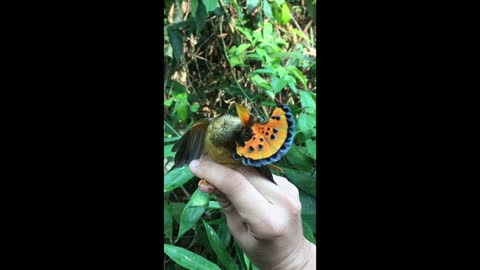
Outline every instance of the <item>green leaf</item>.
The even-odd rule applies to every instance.
[[[247,0],[247,5],[248,11],[252,11],[260,4],[260,0]]]
[[[309,241],[314,244],[316,244],[316,240],[314,236],[313,230],[312,229],[308,223],[302,220],[302,225],[305,238]]]
[[[271,20],[274,20],[274,17],[273,16],[271,7],[267,0],[264,0],[263,3],[263,9],[265,16]]]
[[[265,93],[271,100],[275,100],[275,92],[274,94],[273,90],[269,90],[267,89],[263,91],[265,92]]]
[[[174,145],[175,144],[167,144],[169,145],[164,145],[164,157],[173,157],[175,155],[173,151],[172,153],[172,149]]]
[[[311,138],[314,134],[315,129],[316,125],[316,118],[310,114],[302,113],[299,116],[297,123],[297,131],[300,132],[304,133],[307,138]]]
[[[254,84],[264,89],[269,90],[273,90],[272,86],[264,79],[261,76],[257,74],[256,74],[252,76],[252,80]],[[273,91],[272,92],[273,94]]]
[[[270,75],[275,73],[274,69],[268,67],[264,69],[256,69],[254,72],[253,70],[253,74],[268,74]]]
[[[206,8],[206,11],[207,13],[216,9],[217,7],[218,9],[218,1],[216,0],[202,0],[202,1]]]
[[[283,78],[287,83],[288,85],[296,95],[298,92],[298,91],[295,85],[296,85],[296,80],[293,76],[287,75]]]
[[[300,93],[300,97],[301,103],[303,108],[305,108],[306,112],[310,114],[315,114],[316,110],[316,102],[311,92],[301,90]]]
[[[230,243],[232,236],[226,222],[222,222],[224,223],[219,224],[217,229],[218,233],[217,233],[220,238],[225,246],[228,247]],[[210,222],[209,225],[211,225]]]
[[[238,268],[233,259],[229,254],[226,247],[214,229],[203,220],[202,219],[207,235],[208,239],[219,261],[225,266],[227,270],[238,270]]]
[[[176,116],[179,121],[184,123],[187,119],[188,115],[189,106],[187,93],[178,93],[176,97],[176,102],[172,114]]]
[[[302,206],[301,214],[302,216],[302,220],[310,225],[310,226],[315,234],[316,232],[316,199],[312,196],[300,190],[300,199]]]
[[[292,169],[286,168],[282,168],[290,182],[294,184],[296,187],[305,192],[316,197],[316,181],[315,176],[311,174],[301,170]]]
[[[308,157],[309,155],[312,159],[316,160],[316,141],[315,141],[311,139],[308,139],[304,142],[306,143],[307,151]]]
[[[210,261],[204,258],[197,254],[180,247],[174,246],[175,245],[164,244],[164,251],[166,255],[170,257],[173,261],[182,266],[190,270],[203,270],[207,269],[212,270],[222,270],[217,265]]]
[[[297,29],[293,28],[292,30],[295,34],[299,36],[305,40],[310,43],[313,43],[313,41],[312,41],[302,32]]]
[[[191,0],[191,15],[195,17],[196,15],[197,10],[198,6],[198,0]]]
[[[195,17],[196,29],[197,33],[200,33],[202,30],[204,28],[207,16],[207,13],[205,5],[203,3],[199,3],[198,6]]]
[[[271,76],[272,80],[271,84],[273,88],[275,94],[276,94],[282,91],[282,90],[287,84],[287,82],[286,81],[275,76]]]
[[[210,201],[208,207],[208,208],[217,209],[221,209],[221,207],[218,202],[219,201]]]
[[[236,55],[238,55],[242,54],[245,50],[251,46],[250,44],[242,43],[244,44],[240,44],[237,49],[236,51]]]
[[[264,40],[266,40],[270,38],[271,38],[273,31],[273,27],[271,23],[267,22],[266,22],[263,27],[262,32],[263,30],[263,36]]]
[[[238,246],[237,242],[234,239],[234,243],[233,243],[236,255],[237,258],[241,265],[241,269],[249,269],[249,266],[247,267],[244,260],[241,258],[244,258],[244,254],[242,249]]]
[[[182,212],[186,205],[185,203],[181,202],[170,202],[169,206],[173,217],[177,222],[178,223],[180,223],[181,215]]]
[[[244,252],[243,255],[244,261],[247,266],[247,270],[248,270],[250,269],[252,264],[251,263],[248,257]]]
[[[195,103],[191,106],[190,107],[191,112],[195,112],[194,113],[198,111],[200,107],[199,103],[197,102]]]
[[[309,88],[307,86],[307,80],[301,71],[299,70],[294,66],[289,66],[289,70],[295,77],[299,79],[305,88],[305,89]]]
[[[282,6],[281,15],[281,25],[286,24],[290,21],[291,17],[291,13],[289,8],[287,4],[285,2]]]
[[[168,35],[170,42],[171,45],[173,49],[173,53],[176,60],[179,62],[183,54],[183,36],[178,30],[170,29],[168,31]]]
[[[234,67],[238,65],[242,65],[243,63],[242,59],[241,58],[237,56],[232,56],[234,57],[230,57],[229,59],[231,67]]]
[[[192,228],[205,211],[205,206],[208,205],[208,201],[209,195],[200,191],[198,188],[191,197],[189,201],[183,210],[181,217],[179,231],[178,235],[177,240],[187,231]],[[200,205],[198,206],[192,206],[194,205]],[[204,206],[199,206],[203,204]]]
[[[252,40],[252,36],[251,31],[250,29],[238,26],[235,28],[246,37],[245,38],[251,42],[252,43],[253,43]]]
[[[172,241],[173,230],[172,226],[173,222],[172,215],[170,211],[170,208],[167,201],[164,201],[164,231],[165,235],[169,238],[170,242]]]
[[[172,104],[174,100],[174,97],[170,97],[168,100],[164,101],[164,106],[166,107],[170,107]]]
[[[313,164],[312,160],[308,157],[305,155],[306,150],[305,148],[295,145],[293,145],[286,155],[285,155],[290,163],[292,163],[296,168],[307,172],[311,171]]]
[[[164,176],[164,192],[167,192],[179,187],[184,184],[186,183],[194,177],[190,171],[188,166],[184,166],[180,168],[175,168]]]

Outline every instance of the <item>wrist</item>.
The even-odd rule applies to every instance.
[[[287,259],[273,268],[273,270],[305,270],[316,269],[316,245],[312,243],[304,238],[304,242],[299,246],[299,248],[290,254]]]

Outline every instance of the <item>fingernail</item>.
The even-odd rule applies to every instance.
[[[191,167],[189,168],[194,168],[198,166],[200,162],[199,160],[192,160],[189,165]]]

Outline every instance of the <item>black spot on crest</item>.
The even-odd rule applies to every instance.
[[[273,134],[269,137],[273,140],[275,140],[277,137]],[[267,135],[268,135],[268,134],[267,133]]]
[[[269,134],[269,132],[267,132],[264,134],[268,136]]]
[[[261,151],[263,149],[263,145],[259,144],[258,147],[259,150]]]
[[[262,138],[260,138],[260,141],[263,142],[265,140]]]
[[[278,131],[278,129],[277,128],[273,128],[273,133],[277,133]]]
[[[251,146],[249,146],[248,150],[251,154],[254,150],[255,149]]]

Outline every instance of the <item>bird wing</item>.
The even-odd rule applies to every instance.
[[[173,152],[176,152],[175,159],[175,163],[174,167],[181,167],[186,164],[189,164],[192,160],[200,158],[205,152],[205,140],[207,129],[210,122],[209,119],[205,119],[197,122],[192,126],[188,132],[184,134],[180,140],[176,143],[172,149]]]

